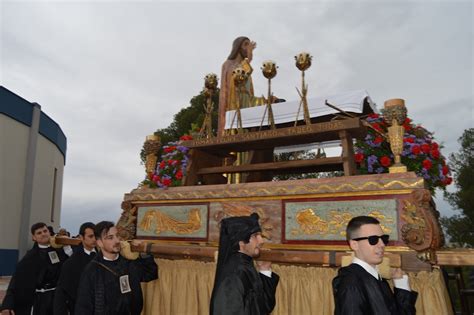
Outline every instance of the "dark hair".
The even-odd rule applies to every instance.
[[[30,229],[32,235],[34,235],[36,231],[37,230],[47,226],[46,224],[42,222],[38,222],[38,223],[33,224]]]
[[[244,36],[243,36],[236,38],[233,42],[232,50],[230,54],[227,59],[230,60],[235,60],[240,51],[242,44],[245,40],[249,40],[249,38]]]
[[[49,231],[51,236],[53,236],[57,233],[54,232],[54,228],[51,226],[49,226],[47,227]]]
[[[113,222],[109,221],[101,221],[95,225],[94,232],[96,239],[102,239],[102,235],[105,233],[106,235],[107,233],[110,229],[111,228],[115,226],[115,225]]]
[[[346,236],[347,240],[350,240],[354,238],[356,233],[360,228],[362,226],[368,224],[374,224],[379,225],[380,223],[376,218],[368,216],[358,216],[353,218],[349,221],[349,222],[346,229]]]
[[[91,222],[87,222],[83,223],[80,227],[79,231],[79,235],[85,236],[85,230],[88,228],[92,229],[95,234],[94,227],[95,229],[95,224],[94,224]]]

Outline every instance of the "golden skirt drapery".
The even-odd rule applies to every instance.
[[[208,263],[190,260],[174,260],[156,259],[159,269],[159,279],[143,285],[144,308],[142,314],[149,315],[209,315],[209,303],[213,285],[215,269],[215,263]],[[331,282],[337,273],[337,269],[324,267],[310,267],[279,265],[273,264],[272,270],[280,275],[280,282],[277,289],[277,303],[272,315],[329,315],[334,313],[334,302]],[[411,288],[419,293],[416,305],[417,314],[438,315],[448,315],[453,313],[446,288],[440,271],[435,269],[431,272],[421,272],[409,274]]]

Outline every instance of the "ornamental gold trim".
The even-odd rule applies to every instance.
[[[381,183],[374,181],[369,181],[359,185],[349,183],[345,183],[338,185],[333,185],[325,184],[321,185],[281,186],[266,188],[241,188],[233,189],[229,187],[226,189],[219,188],[214,191],[212,190],[201,191],[167,192],[162,191],[146,192],[135,191],[125,195],[126,199],[131,198],[135,198],[139,200],[162,199],[167,199],[171,200],[178,199],[201,199],[205,198],[210,199],[247,197],[263,197],[275,195],[279,195],[282,197],[285,195],[292,195],[325,194],[329,193],[348,192],[352,193],[370,189],[375,190],[386,190],[397,186],[403,189],[423,188],[424,179],[420,179],[413,182],[407,182],[400,180],[394,180],[387,183]]]
[[[402,190],[395,190],[373,191],[354,192],[334,193],[311,194],[303,195],[277,195],[269,196],[235,197],[231,199],[234,201],[242,200],[247,201],[270,200],[289,200],[304,199],[308,198],[315,199],[337,197],[366,196],[393,195],[411,194],[413,190],[404,189]],[[162,198],[158,199],[158,196],[154,196],[150,194],[145,196],[141,195],[131,195],[131,197],[135,197],[135,199],[127,199],[134,204],[153,204],[188,203],[197,200],[193,199],[187,199],[183,198],[179,199],[164,199]],[[210,202],[229,201],[230,197],[222,198],[195,198],[202,202]]]

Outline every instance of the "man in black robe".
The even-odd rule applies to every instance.
[[[275,294],[279,279],[278,275],[270,271],[270,262],[261,262],[257,264],[260,272],[257,272],[252,259],[260,256],[260,248],[263,244],[260,227],[258,221],[260,217],[254,212],[251,216],[224,218],[221,223],[218,260],[216,270],[215,280],[210,305],[210,315],[238,314],[247,315],[263,315],[270,314],[275,306]]]
[[[4,299],[1,307],[2,315],[8,314],[23,315],[49,315],[53,313],[53,303],[56,285],[59,277],[62,264],[72,253],[72,249],[69,246],[62,249],[55,249],[50,246],[51,235],[45,223],[40,222],[32,225],[31,230],[32,238],[34,242],[33,248],[27,252],[17,265],[15,272],[11,279]]]
[[[79,238],[83,243],[77,247],[73,254],[63,265],[56,289],[54,301],[54,315],[61,315],[74,314],[74,310],[78,286],[81,275],[86,265],[96,256],[96,241],[94,233],[94,224],[90,222],[86,222],[81,225],[79,231]]]
[[[117,234],[117,229],[112,222],[102,221],[97,224],[94,230],[97,244],[101,251],[86,267],[81,277],[77,297],[75,309],[75,315],[81,315],[102,314],[106,315],[110,314],[117,315],[139,315],[143,307],[143,300],[140,282],[148,282],[158,278],[158,271],[153,256],[149,256],[145,258],[141,257],[135,260],[128,260],[120,255],[120,241]],[[134,245],[139,245],[141,242],[135,241]]]
[[[410,290],[408,277],[400,268],[392,270],[392,276],[395,288],[393,293],[386,280],[380,277],[377,266],[383,262],[384,250],[389,240],[389,235],[384,235],[378,220],[372,217],[360,216],[352,219],[348,224],[346,231],[346,235],[349,245],[354,252],[354,258],[351,265],[339,269],[338,275],[333,281],[333,285],[335,301],[335,315],[349,314],[354,315],[360,314],[365,315],[407,315],[416,314],[415,304],[417,297],[417,293]]]

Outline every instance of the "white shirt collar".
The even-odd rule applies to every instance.
[[[85,253],[88,255],[89,255],[93,252],[97,252],[96,251],[94,248],[90,251],[85,248],[83,248]]]
[[[117,254],[116,258],[112,259],[108,259],[107,257],[103,256],[104,260],[109,261],[115,261],[119,258],[119,254]]]
[[[373,267],[364,261],[356,257],[354,257],[352,261],[352,263],[357,264],[378,280],[379,278],[378,266],[376,266],[376,268]]]
[[[42,245],[38,243],[38,247],[44,249],[51,247],[49,246],[51,245]]]

